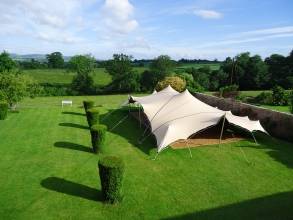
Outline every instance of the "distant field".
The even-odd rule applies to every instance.
[[[68,72],[64,69],[34,69],[32,70],[23,70],[24,74],[30,75],[40,83],[51,83],[66,84],[70,84],[72,80],[75,75],[75,73]],[[102,86],[109,84],[111,81],[111,76],[107,73],[106,72],[104,68],[96,68],[93,74],[93,77],[96,84]],[[142,72],[146,69],[138,67],[134,69],[140,72]]]
[[[211,66],[209,67],[213,70],[218,70],[220,68],[220,64],[199,64],[192,63],[188,64],[180,65],[181,66],[177,67],[177,69],[188,68],[194,67],[195,68],[200,68],[206,66]]]

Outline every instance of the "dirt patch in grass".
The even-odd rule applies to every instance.
[[[179,148],[196,147],[208,145],[212,145],[219,144],[220,134],[221,129],[219,125],[214,127],[210,128],[201,132],[191,136],[189,139],[183,140],[178,140],[170,145],[171,147],[175,149]],[[239,141],[244,139],[246,138],[240,135],[241,134],[237,134],[232,130],[228,129],[223,132],[221,143],[230,143]]]

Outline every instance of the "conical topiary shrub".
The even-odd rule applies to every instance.
[[[83,100],[83,104],[85,111],[85,112],[89,109],[94,107],[94,102],[89,100],[85,100],[84,102]]]
[[[91,139],[93,150],[94,153],[101,152],[102,152],[103,145],[105,141],[106,136],[107,126],[105,125],[99,124],[97,124],[92,126],[90,131],[91,133]]]
[[[90,127],[96,124],[99,124],[99,109],[97,108],[91,108],[87,110],[86,113],[88,123],[89,127]]]
[[[8,103],[4,102],[0,102],[0,120],[2,120],[6,119],[8,111]]]
[[[101,158],[98,163],[100,179],[101,180],[102,192],[104,198],[106,202],[111,203],[116,203],[122,201],[123,196],[122,193],[122,186],[125,166],[123,161],[119,158],[114,156],[106,156],[108,157]]]

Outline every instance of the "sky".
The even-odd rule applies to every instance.
[[[185,58],[190,59],[215,59],[222,60],[229,56],[233,56],[246,51],[266,57],[274,53],[288,55],[293,48],[293,0],[169,0],[22,0],[0,0],[0,50],[5,50],[11,53],[26,54],[44,54],[59,51],[68,56],[79,54],[91,54],[98,59],[108,59],[115,53],[125,53],[138,59],[145,58],[153,58],[165,53],[175,59]]]

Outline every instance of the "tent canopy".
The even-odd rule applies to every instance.
[[[152,133],[156,136],[158,151],[159,152],[178,139],[186,139],[193,134],[212,126],[217,125],[224,116],[228,122],[240,127],[251,132],[259,130],[258,131],[266,132],[259,121],[253,121],[246,117],[241,117],[233,115],[230,111],[226,112],[210,106],[196,98],[186,90],[180,94],[170,86],[159,92],[154,93],[150,95],[142,97],[129,96],[131,100],[138,103],[142,106],[147,117],[150,123]]]

